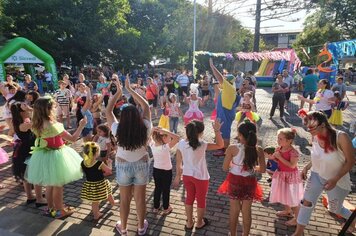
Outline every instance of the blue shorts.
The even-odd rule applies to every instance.
[[[121,186],[142,185],[144,185],[148,184],[149,180],[149,170],[150,162],[147,160],[138,160],[140,161],[132,162],[116,162],[116,177],[117,183]]]
[[[82,137],[85,137],[92,134],[93,132],[93,128],[84,128],[81,133]]]
[[[311,98],[311,100],[315,98],[316,92],[310,91],[305,91],[303,92],[303,96],[304,98],[308,98],[308,95],[310,100]]]

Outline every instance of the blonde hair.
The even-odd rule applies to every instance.
[[[294,140],[296,136],[296,130],[292,128],[281,128],[283,129],[279,129],[277,133],[279,136],[279,134],[283,134],[286,139],[289,140]]]
[[[54,107],[55,103],[53,99],[52,98],[48,96],[44,96],[37,99],[34,104],[33,111],[32,124],[32,128],[35,134],[38,136],[40,135],[42,130],[43,130],[43,126],[45,121],[54,121],[56,120],[53,107]]]
[[[86,142],[84,146],[83,151],[84,165],[86,166],[90,166],[92,163],[96,154],[100,152],[100,148],[98,144],[95,142]]]

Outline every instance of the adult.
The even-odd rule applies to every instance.
[[[249,80],[250,85],[253,85],[256,89],[257,85],[257,80],[255,76],[254,76],[252,71],[248,71],[246,74],[246,79]]]
[[[315,110],[317,111],[321,111],[326,114],[326,115],[329,119],[332,113],[332,109],[331,105],[335,100],[334,94],[330,89],[330,85],[328,80],[324,79],[323,79],[319,81],[318,86],[318,90],[314,99],[313,100],[305,98],[299,95],[298,94],[298,98],[302,101],[307,102],[311,104],[315,104]]]
[[[103,73],[100,73],[99,78],[99,80],[97,84],[96,85],[96,89],[97,93],[101,94],[103,97],[104,102],[105,106],[106,107],[108,103],[109,97],[109,84],[106,79],[106,78]]]
[[[293,88],[294,83],[294,79],[293,77],[289,75],[288,71],[285,68],[282,73],[283,77],[283,82],[287,84],[289,89],[285,94],[286,99],[285,100],[284,108],[287,109],[289,100],[290,100],[291,92]]]
[[[147,83],[148,83],[146,87],[146,99],[147,99],[151,109],[151,112],[154,111],[155,117],[156,119],[157,115],[157,111],[158,95],[158,86],[156,85],[151,77],[148,77],[147,79]]]
[[[137,83],[135,87],[135,92],[136,92],[141,96],[145,98],[146,98],[146,88],[143,83],[143,79],[140,77],[137,78]]]
[[[21,87],[18,83],[14,82],[13,76],[11,75],[7,75],[6,78],[5,87],[6,85],[10,85],[14,87],[15,87],[16,90],[21,90]]]
[[[12,121],[12,116],[10,108],[11,103],[10,105],[9,103],[10,99],[16,94],[16,87],[10,84],[6,84],[0,83],[0,91],[2,95],[5,98],[6,102],[3,111],[3,119],[5,119],[5,121],[9,128],[8,135],[11,136],[15,133],[14,132]]]
[[[351,215],[351,211],[345,208],[343,205],[344,200],[351,190],[351,184],[349,172],[355,164],[354,154],[354,150],[352,146],[351,140],[347,134],[331,127],[324,113],[313,111],[306,114],[304,118],[304,123],[313,137],[311,157],[311,162],[302,170],[302,175],[305,180],[308,170],[311,169],[311,174],[307,182],[303,199],[301,203],[297,221],[298,224],[294,236],[299,236],[303,235],[304,228],[308,225],[312,212],[322,192],[325,190],[328,197],[329,204],[328,208],[330,212],[340,215],[347,220]],[[355,220],[349,229],[355,230]]]
[[[45,70],[44,71],[44,75],[46,83],[47,91],[48,92],[54,92],[54,90],[53,77],[52,79],[53,75],[51,73]]]
[[[42,94],[44,93],[43,86],[43,82],[45,78],[44,77],[43,72],[42,74],[39,70],[36,75],[36,79],[38,87],[38,91],[41,95]]]
[[[186,94],[188,94],[189,79],[187,75],[187,71],[185,70],[183,70],[181,74],[177,77],[176,81],[179,85],[178,92],[180,99],[182,100],[184,96],[183,97],[184,92]]]
[[[338,91],[341,97],[341,99],[345,99],[344,98],[346,95],[346,86],[344,82],[344,78],[341,76],[340,75],[337,79],[337,83],[332,86],[331,90],[334,92]]]
[[[307,99],[309,95],[309,99],[314,99],[315,96],[317,91],[318,78],[314,73],[312,69],[308,69],[306,73],[306,76],[302,79],[303,91],[303,97]],[[301,104],[300,108],[302,109],[304,106],[305,101],[301,100]],[[312,109],[312,105],[313,104],[309,103],[309,111],[313,110]]]
[[[168,90],[167,94],[174,93],[174,80],[171,72],[169,71],[168,71],[165,76],[164,81],[164,83]]]
[[[209,77],[206,75],[204,75],[202,79],[199,81],[200,89],[201,87],[202,97],[208,96],[209,99],[210,97],[210,89],[209,91],[210,84]]]
[[[235,111],[240,101],[240,96],[237,95],[236,90],[231,81],[227,80],[232,77],[224,77],[218,70],[213,63],[213,61],[210,57],[209,63],[212,70],[213,74],[218,81],[221,89],[221,91],[218,96],[216,107],[217,115],[216,117],[221,120],[221,127],[222,137],[224,141],[224,148],[214,153],[214,156],[223,156],[225,153],[225,149],[229,146],[230,142],[231,132],[231,125],[235,118]]]
[[[255,89],[254,86],[249,83],[249,80],[245,79],[244,79],[240,88],[239,91],[240,96],[243,97],[244,95],[244,93],[248,92],[252,92],[253,94],[255,93]]]
[[[25,75],[24,90],[25,92],[38,91],[38,87],[36,83],[33,80],[32,82],[32,78],[31,75],[27,74]]]
[[[238,92],[242,86],[244,79],[243,80],[242,72],[238,71],[236,75],[236,79],[235,83],[236,89]]]
[[[130,204],[133,195],[136,205],[136,209],[138,221],[138,235],[145,235],[148,227],[148,223],[145,219],[146,211],[146,186],[149,180],[149,159],[146,147],[149,135],[152,127],[151,116],[149,105],[146,100],[133,90],[130,86],[130,79],[128,77],[125,82],[126,89],[140,106],[143,112],[141,116],[139,111],[135,106],[126,104],[122,106],[119,122],[115,117],[113,111],[116,102],[122,95],[122,89],[119,81],[113,81],[117,87],[117,91],[110,99],[106,111],[106,116],[108,124],[113,134],[117,137],[118,147],[116,155],[116,177],[120,190],[120,221],[117,221],[116,228],[121,235],[128,235],[127,224],[130,208]]]
[[[87,80],[86,79],[84,74],[83,73],[79,73],[78,78],[78,80],[75,86],[75,87],[77,91],[79,86],[81,83],[85,83],[84,84],[92,89],[93,87],[91,83]]]
[[[287,85],[284,81],[283,83],[283,78],[282,74],[278,74],[277,77],[277,79],[275,83],[273,83],[272,88],[273,95],[272,100],[272,107],[270,113],[270,119],[272,119],[274,115],[277,105],[279,105],[280,114],[280,118],[283,119],[284,113],[284,105],[286,97],[285,95],[287,91],[289,91],[288,83]]]

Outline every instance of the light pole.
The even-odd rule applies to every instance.
[[[153,77],[155,74],[155,66],[156,60],[156,56],[153,56],[152,60],[153,58]]]
[[[192,70],[194,78],[195,76],[195,58],[196,42],[196,0],[194,0],[194,10],[193,17],[194,15],[193,20],[193,68]]]

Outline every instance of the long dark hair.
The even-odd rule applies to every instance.
[[[321,82],[326,85],[326,88],[324,88],[330,90],[331,87],[329,81],[326,79],[322,79],[318,82]]]
[[[317,121],[319,126],[323,124],[324,124],[326,129],[327,129],[328,135],[325,137],[328,138],[328,139],[324,149],[326,153],[337,149],[337,133],[335,129],[331,126],[326,115],[322,112],[318,111],[310,111],[312,112],[308,112],[307,115],[306,120],[313,120]],[[327,146],[329,146],[330,144],[331,148]]]
[[[8,107],[11,101],[23,102],[27,99],[26,98],[27,93],[25,91],[19,90],[14,94],[14,96],[10,98],[7,102],[7,105]]]
[[[201,134],[204,130],[204,123],[200,121],[196,120],[192,120],[186,127],[186,135],[189,142],[189,144],[193,149],[194,150],[198,148],[201,144],[199,140],[199,134]]]
[[[81,110],[85,103],[87,98],[84,96],[80,98],[78,98],[77,103],[76,117],[77,121],[77,125],[79,125],[79,121],[84,118],[82,113]]]
[[[138,110],[135,106],[131,105],[127,105],[121,110],[120,120],[116,134],[117,141],[119,146],[127,150],[133,151],[146,145],[147,141],[147,136],[148,129],[144,123],[143,119],[140,114]]]
[[[257,149],[256,144],[257,146],[256,126],[253,123],[249,122],[244,122],[246,123],[242,123],[238,126],[238,130],[239,134],[243,136],[246,141],[245,146],[244,144],[245,150],[245,154],[243,162],[244,166],[247,170],[252,170],[258,163],[258,156]]]
[[[21,107],[21,103],[20,102],[16,102],[10,106],[10,110],[12,115],[12,123],[16,134],[17,132],[17,135],[20,131],[19,127],[24,121],[21,115],[21,112],[24,112]]]

